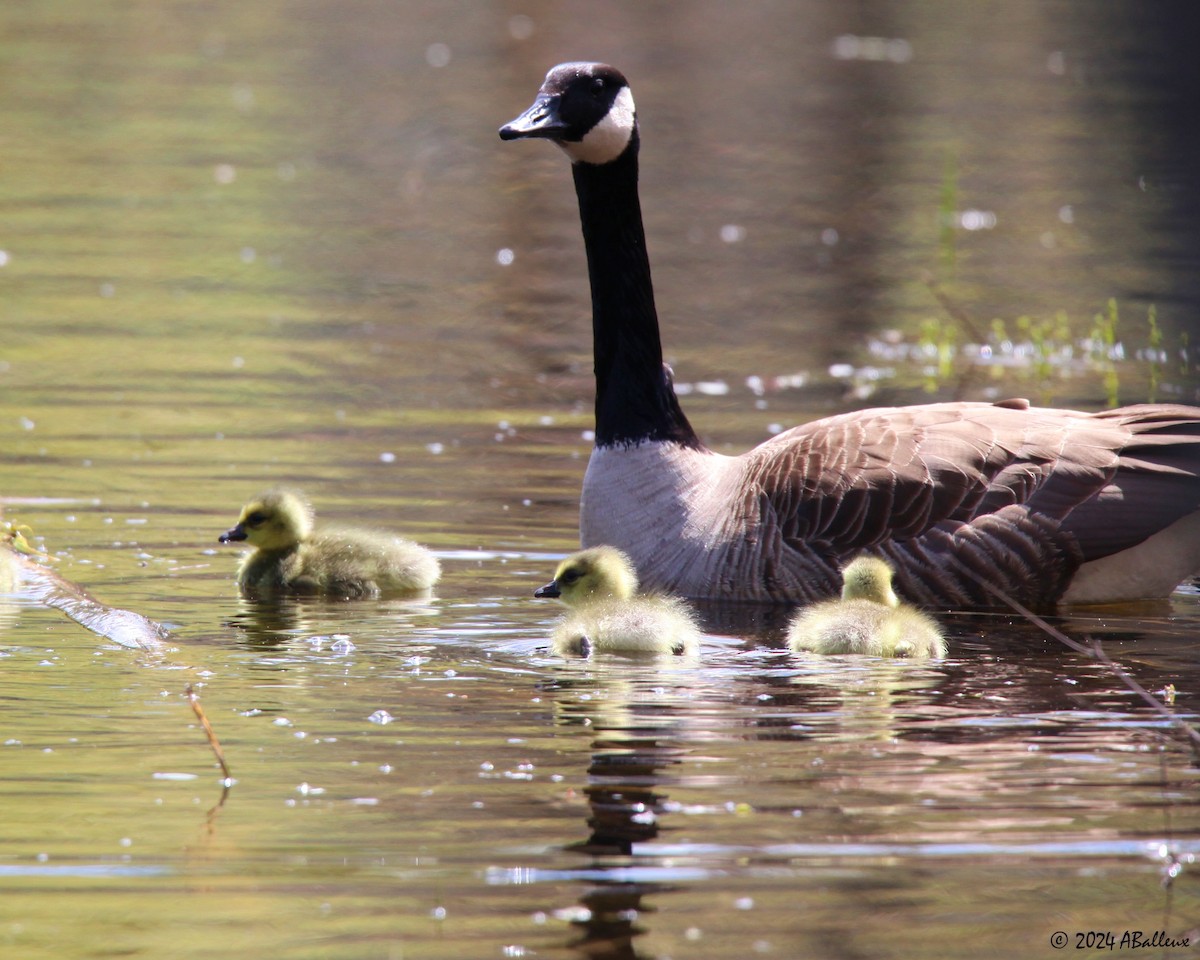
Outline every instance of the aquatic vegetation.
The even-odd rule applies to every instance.
[[[48,562],[57,562],[56,558],[37,548],[30,541],[34,538],[32,528],[26,524],[3,521],[0,525],[0,541],[7,545],[14,552],[25,556],[34,557],[41,561]]]
[[[1048,316],[1022,315],[1010,320],[998,317],[983,325],[973,320],[941,291],[936,294],[946,312],[922,318],[915,339],[892,329],[868,341],[868,353],[875,369],[882,361],[892,366],[891,378],[902,384],[907,379],[916,381],[929,393],[949,391],[958,396],[984,391],[1028,396],[1045,405],[1085,391],[1094,383],[1108,406],[1131,402],[1157,402],[1166,394],[1172,399],[1194,399],[1198,387],[1187,330],[1171,336],[1160,321],[1155,305],[1149,306],[1144,324],[1122,323],[1118,301],[1111,299],[1087,321],[1073,320],[1065,309]],[[829,372],[858,385],[860,368],[845,365]]]

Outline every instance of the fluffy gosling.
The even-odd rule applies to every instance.
[[[892,588],[893,569],[882,559],[864,556],[853,561],[843,570],[843,589],[841,599],[824,601],[801,610],[788,626],[789,649],[826,655],[839,654],[863,654],[882,657],[943,658],[946,654],[946,645],[937,622],[911,605],[902,604]]]
[[[369,598],[385,595],[426,593],[440,577],[440,563],[426,547],[392,535],[360,529],[314,529],[314,510],[298,492],[275,488],[251,500],[242,510],[236,525],[218,537],[220,543],[244,541],[256,549],[242,557],[237,581],[242,594],[249,598],[276,596],[281,594],[316,595],[348,599]]]
[[[680,599],[663,596],[637,596],[638,579],[632,563],[624,553],[610,546],[597,546],[575,553],[560,563],[551,582],[535,591],[534,597],[559,599],[571,609],[556,626],[552,635],[552,648],[558,655],[588,657],[594,652],[694,655],[699,650],[700,632],[694,613]]]

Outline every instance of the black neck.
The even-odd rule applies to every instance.
[[[626,445],[648,440],[671,440],[693,448],[702,446],[680,407],[664,364],[638,193],[637,132],[620,158],[604,165],[572,164],[587,256],[592,299],[596,392],[596,444],[600,446]]]

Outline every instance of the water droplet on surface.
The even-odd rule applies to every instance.
[[[508,30],[511,37],[516,40],[527,40],[533,35],[535,28],[534,21],[528,15],[519,14],[510,17],[508,21]]]
[[[426,61],[431,67],[438,68],[442,68],[448,65],[452,59],[452,55],[450,47],[444,43],[433,43],[426,48],[425,55]]]

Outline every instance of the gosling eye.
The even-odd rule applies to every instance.
[[[267,518],[262,512],[256,511],[248,515],[243,522],[246,525],[254,527],[258,526],[265,522]]]
[[[559,578],[561,582],[569,585],[578,581],[583,574],[577,569],[571,569],[567,571]]]

